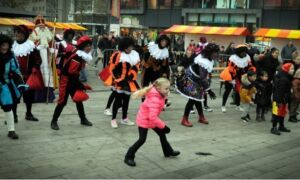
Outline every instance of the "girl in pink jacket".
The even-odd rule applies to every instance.
[[[138,127],[139,131],[139,138],[128,150],[124,161],[127,165],[131,166],[135,166],[136,164],[134,160],[135,154],[140,147],[144,144],[146,140],[147,134],[149,128],[153,129],[159,136],[164,155],[166,157],[177,156],[181,153],[178,151],[174,151],[168,141],[165,134],[170,132],[170,130],[165,124],[159,117],[160,112],[164,109],[165,100],[169,94],[170,82],[165,78],[158,78],[153,84],[134,93],[132,97],[146,97],[145,101],[142,104],[139,109],[136,119],[136,123]]]

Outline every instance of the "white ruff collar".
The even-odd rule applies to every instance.
[[[65,49],[67,46],[67,42],[64,40],[60,42]],[[78,42],[74,40],[73,39],[71,44],[74,45],[78,44],[76,43]]]
[[[93,57],[92,59],[91,51],[90,53],[87,53],[81,50],[77,50],[76,53],[77,55],[87,62],[92,61]]]
[[[126,54],[125,52],[121,52],[120,61],[118,62],[127,62],[131,64],[131,66],[133,66],[137,64],[140,60],[139,54],[134,50],[132,50],[130,54]]]
[[[241,58],[234,54],[235,55],[231,55],[229,59],[229,60],[235,64],[238,68],[244,68],[248,66],[251,61],[250,56],[248,54],[243,58]]]
[[[12,47],[12,51],[13,51],[16,57],[20,57],[25,56],[29,54],[34,50],[35,46],[34,42],[28,39],[24,42],[25,43],[20,44],[15,41],[14,42]]]
[[[148,49],[150,53],[150,55],[156,59],[157,60],[163,60],[169,57],[169,52],[167,48],[160,49],[158,45],[153,42],[150,42],[148,45]]]
[[[209,59],[202,57],[202,55],[200,54],[194,59],[194,63],[199,65],[208,71],[208,73],[211,73],[213,69],[214,62],[209,60]]]

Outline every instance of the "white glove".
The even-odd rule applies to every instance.
[[[55,50],[54,48],[49,48],[50,53],[52,54],[56,51]]]

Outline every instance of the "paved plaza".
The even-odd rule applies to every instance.
[[[138,138],[138,132],[136,126],[121,126],[117,130],[110,127],[110,117],[104,115],[103,113],[110,91],[102,86],[100,82],[92,75],[97,73],[91,70],[92,85],[97,91],[90,93],[90,100],[84,103],[88,119],[94,123],[93,127],[81,127],[75,106],[70,100],[59,119],[60,131],[54,131],[50,129],[50,121],[56,104],[35,104],[32,111],[41,120],[37,122],[24,121],[25,109],[24,103],[20,105],[18,110],[19,122],[16,126],[20,139],[14,142],[6,137],[7,132],[4,122],[4,114],[0,113],[0,178],[115,178],[138,178],[169,179],[212,178],[216,179],[221,178],[300,178],[300,123],[294,124],[287,122],[286,126],[291,129],[292,133],[285,133],[280,136],[276,136],[269,133],[271,125],[270,121],[270,113],[267,114],[267,122],[255,122],[255,112],[253,107],[251,115],[252,119],[249,123],[245,123],[240,120],[240,113],[232,106],[228,106],[227,113],[221,113],[220,107],[221,101],[217,80],[213,80],[213,87],[218,96],[216,100],[208,102],[214,111],[205,113],[210,122],[209,126],[197,123],[197,115],[191,115],[190,119],[195,127],[189,128],[179,125],[187,99],[175,93],[170,94],[171,107],[161,113],[161,118],[166,121],[171,130],[167,137],[174,149],[181,152],[180,156],[173,158],[164,158],[158,137],[154,132],[150,131],[146,142],[136,154],[137,167],[129,167],[123,163],[124,156],[129,146],[133,144]],[[129,110],[129,116],[133,121],[141,100],[131,100]],[[211,153],[213,155],[198,155],[197,152]],[[117,118],[121,119],[121,112]]]

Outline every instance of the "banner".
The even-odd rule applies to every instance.
[[[119,19],[120,17],[120,0],[111,0],[111,15]]]

